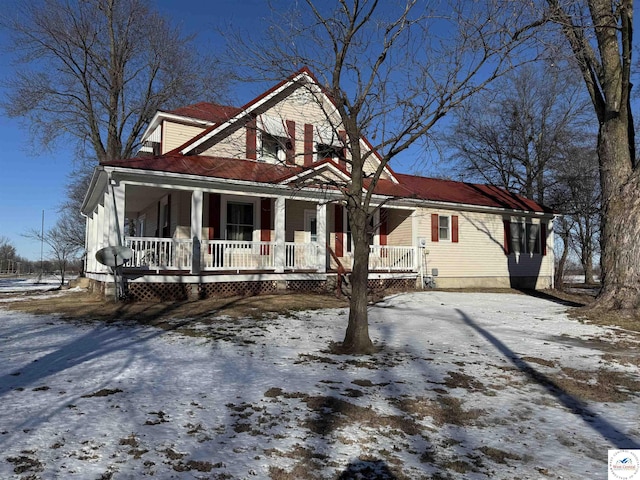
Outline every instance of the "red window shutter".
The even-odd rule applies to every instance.
[[[335,253],[337,257],[344,257],[344,246],[343,217],[343,207],[339,204],[334,205],[335,211]]]
[[[313,162],[313,125],[309,124],[304,124],[304,166],[310,166]]]
[[[220,194],[212,193],[209,196],[209,225],[210,229],[209,234],[209,239],[218,239],[222,238],[220,228],[220,217],[221,199]]]
[[[379,237],[379,241],[380,245],[388,245],[388,233],[387,228],[388,230],[387,221],[388,211],[385,209],[380,209],[380,218]]]
[[[510,254],[512,250],[511,245],[511,222],[508,220],[503,220],[504,230],[504,242],[503,247],[505,255],[509,255]]]
[[[541,251],[543,256],[547,255],[547,227],[546,223],[541,223]]]
[[[451,215],[451,234],[452,242],[454,243],[458,243],[459,241],[459,234],[458,217],[457,215],[453,215],[452,217]]]
[[[437,214],[431,214],[431,241],[434,242],[438,242],[439,240],[439,215]]]
[[[269,242],[271,239],[271,231],[270,227],[271,223],[271,198],[261,198],[260,221],[261,222],[260,229],[261,227],[260,240],[263,242]],[[261,255],[267,255],[270,253],[270,249],[268,245],[263,245],[260,250]]]
[[[290,120],[286,120],[286,124],[288,137],[288,141],[286,147],[286,160],[288,163],[295,164],[295,150],[296,144],[295,146],[296,141],[295,122]]]
[[[256,119],[252,118],[246,125],[246,155],[247,159],[257,160],[257,130]]]
[[[347,138],[346,131],[342,130],[341,129],[338,133],[341,142],[343,146],[341,154],[342,156],[339,160],[339,165],[344,166],[342,167],[346,168],[346,144]]]
[[[271,198],[262,198],[261,200],[260,223],[261,221],[261,241],[271,241],[271,230],[270,226],[271,222]]]

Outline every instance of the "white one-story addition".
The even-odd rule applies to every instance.
[[[351,231],[339,187],[350,180],[349,154],[336,112],[308,69],[303,69],[240,108],[201,103],[171,111],[157,111],[145,132],[139,157],[106,162],[96,168],[81,211],[86,217],[86,275],[100,286],[112,281],[110,269],[96,261],[95,253],[105,246],[124,245],[133,249],[133,257],[124,264],[123,274],[132,298],[179,298],[266,292],[282,289],[323,289],[333,284],[339,271],[349,271],[352,263]],[[490,287],[551,288],[554,274],[552,211],[537,203],[496,187],[398,174],[387,167],[375,189],[371,227],[369,272],[371,286],[422,287],[433,281],[438,288]],[[365,168],[375,171],[379,156],[371,155]],[[360,145],[370,149],[370,143],[363,138]]]

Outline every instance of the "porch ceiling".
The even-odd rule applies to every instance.
[[[159,188],[149,187],[143,186],[127,185],[125,200],[125,206],[126,214],[136,213],[142,211],[150,205],[159,201],[164,196],[171,192],[170,190]]]

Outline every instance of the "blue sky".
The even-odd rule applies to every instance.
[[[50,228],[57,222],[59,206],[65,197],[66,184],[73,169],[73,150],[62,141],[51,151],[44,151],[36,145],[32,147],[27,125],[21,125],[20,119],[10,119],[0,115],[0,237],[7,237],[16,248],[18,255],[33,260],[40,259],[40,243],[23,235],[29,230],[40,230],[44,210],[45,230]],[[152,4],[164,15],[169,18],[187,34],[196,34],[196,43],[201,48],[225,48],[217,33],[220,28],[231,28],[249,31],[253,37],[268,26],[271,15],[270,3],[274,9],[291,7],[291,0],[273,0],[269,2],[262,0],[218,0],[214,2],[206,0],[151,0]],[[0,80],[10,78],[13,68],[11,54],[7,52],[8,38],[7,32],[0,29]],[[246,103],[262,91],[254,84],[235,92],[238,106]],[[394,163],[395,170],[404,171]],[[0,96],[5,94],[0,86]]]
[[[59,206],[65,194],[65,186],[73,167],[73,151],[61,141],[53,151],[43,151],[36,146],[32,146],[27,126],[20,126],[20,119],[12,119],[0,115],[0,237],[7,237],[17,249],[19,255],[33,260],[40,259],[40,242],[23,237],[26,231],[32,229],[40,230],[43,210],[45,218],[45,230],[51,227],[56,223]],[[219,24],[256,30],[269,12],[268,3],[263,0],[218,0],[214,2],[193,0],[158,0],[153,3],[160,12],[171,18],[187,33],[196,33],[199,45],[210,45],[214,40],[214,30]],[[4,80],[12,74],[11,56],[7,51],[8,36],[6,31],[0,30],[0,78]],[[5,96],[4,90],[0,90],[0,95]]]

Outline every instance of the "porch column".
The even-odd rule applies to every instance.
[[[274,259],[275,272],[280,273],[284,272],[285,266],[285,201],[285,197],[280,196],[275,198],[274,213],[275,246]]]
[[[92,212],[86,217],[85,238],[85,248],[86,256],[84,268],[86,272],[93,271],[94,267],[95,253],[93,240],[94,236],[95,223],[94,218],[95,214]],[[92,248],[88,247],[92,246]]]
[[[114,180],[110,180],[111,200],[110,208],[111,212],[109,219],[110,228],[109,231],[109,245],[120,246],[124,245],[125,211],[125,185]]]
[[[199,190],[193,190],[191,197],[191,231],[192,247],[191,270],[191,274],[199,274],[201,270],[201,248],[202,234],[203,212],[203,192]]]
[[[104,192],[103,199],[104,204],[99,204],[97,207],[97,223],[98,227],[96,233],[96,252],[107,245],[108,245],[109,225],[107,219],[107,215],[108,211],[106,207],[108,204],[109,197],[108,192]],[[96,271],[103,272],[107,271],[109,268],[96,261]]]
[[[317,239],[318,249],[317,256],[318,272],[322,273],[326,273],[326,260],[327,252],[326,248],[327,242],[327,224],[326,219],[327,203],[322,203],[317,205],[316,222],[317,232]]]

